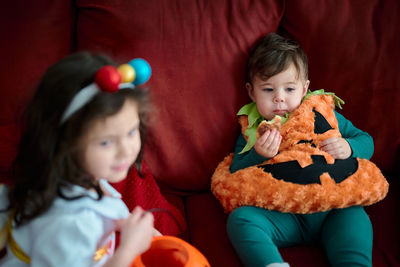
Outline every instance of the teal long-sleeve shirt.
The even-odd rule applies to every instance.
[[[357,157],[366,159],[370,159],[372,157],[374,150],[374,146],[372,137],[367,133],[357,128],[348,120],[344,116],[339,113],[335,111],[335,114],[338,121],[339,130],[342,136],[349,144],[352,150],[352,154],[351,157]],[[268,159],[260,155],[255,151],[254,147],[249,151],[240,155],[239,152],[246,146],[246,140],[241,133],[236,143],[234,159],[230,167],[231,174],[236,171],[242,169],[259,164]]]

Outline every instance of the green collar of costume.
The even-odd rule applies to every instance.
[[[248,115],[248,126],[245,132],[245,134],[248,138],[246,146],[243,149],[239,154],[244,153],[252,149],[256,141],[256,130],[261,121],[265,120],[259,113],[255,102],[250,102],[252,103],[247,104],[240,109],[237,114],[238,116],[243,115]],[[307,94],[303,98],[302,102],[307,99],[311,96],[318,95],[332,95],[334,100],[335,105],[341,109],[343,109],[341,105],[345,103],[343,100],[338,97],[332,92],[325,92],[324,89],[314,91],[308,90]],[[286,113],[282,118],[282,124],[286,122],[290,114]]]

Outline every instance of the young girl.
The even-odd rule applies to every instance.
[[[111,62],[107,57],[86,53],[78,53],[65,58],[48,69],[24,117],[24,130],[15,164],[15,183],[13,187],[0,186],[0,229],[7,229],[6,254],[0,261],[1,266],[128,266],[136,256],[148,248],[154,234],[153,215],[138,207],[130,214],[117,191],[110,186],[108,182],[119,182],[125,178],[131,166],[135,165],[140,171],[141,159],[141,151],[146,115],[146,92],[129,84],[119,84],[120,76]],[[116,229],[121,232],[119,247],[114,251]]]

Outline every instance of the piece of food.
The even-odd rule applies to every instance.
[[[275,116],[272,120],[268,121],[264,120],[261,122],[257,128],[257,130],[256,137],[258,138],[263,135],[266,131],[270,130],[275,129],[280,132],[281,128],[282,119],[279,115],[275,115]]]

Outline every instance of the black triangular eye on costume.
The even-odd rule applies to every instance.
[[[322,134],[328,131],[329,130],[333,129],[331,126],[322,114],[315,110],[315,108],[313,108],[313,111],[315,115],[314,129],[314,133],[318,134]]]

